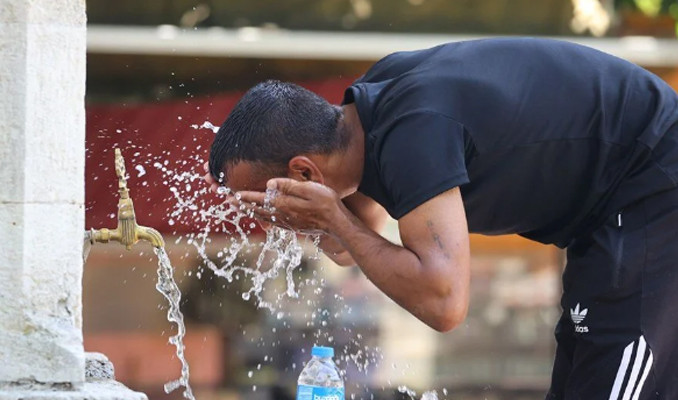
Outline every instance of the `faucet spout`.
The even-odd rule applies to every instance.
[[[128,250],[140,240],[148,241],[151,245],[157,248],[164,247],[164,241],[160,233],[155,229],[138,225],[136,221],[134,206],[127,187],[127,179],[124,159],[119,148],[115,148],[115,168],[118,179],[118,189],[120,197],[118,204],[118,226],[114,229],[103,228],[96,230],[92,228],[86,236],[92,245],[97,242],[106,243],[110,241],[116,241],[125,246]]]
[[[149,242],[153,247],[158,248],[163,248],[165,244],[164,240],[160,233],[156,229],[142,226],[138,226],[139,231],[138,236],[139,240],[144,240]]]

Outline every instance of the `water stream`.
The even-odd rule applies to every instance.
[[[186,331],[184,323],[183,315],[180,310],[181,292],[173,277],[173,268],[166,252],[163,248],[156,248],[155,252],[158,258],[158,264],[156,289],[169,301],[169,307],[167,313],[168,321],[176,324],[177,328],[177,333],[169,338],[169,343],[175,346],[176,350],[176,355],[181,363],[181,375],[178,379],[168,382],[164,386],[165,393],[169,393],[183,386],[184,388],[183,396],[188,399],[195,400],[192,390],[189,383],[189,366],[184,353],[185,348],[183,341]]]

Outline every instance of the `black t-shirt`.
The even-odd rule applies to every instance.
[[[602,219],[644,196],[676,186],[678,179],[678,95],[658,77],[633,64],[590,48],[555,40],[511,38],[458,42],[419,51],[394,53],[380,61],[345,91],[344,104],[355,102],[366,137],[364,174],[359,190],[385,207],[391,216],[398,219],[429,199],[449,189],[460,186],[470,231],[488,234],[516,233],[535,240],[564,247],[576,236],[600,223]]]

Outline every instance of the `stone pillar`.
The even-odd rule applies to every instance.
[[[85,379],[85,359],[82,341],[81,285],[84,221],[85,83],[86,25],[85,0],[1,0],[0,6],[0,155],[0,390],[10,382],[75,389],[83,387]]]

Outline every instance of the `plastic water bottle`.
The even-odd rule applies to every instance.
[[[298,380],[297,396],[296,400],[345,400],[344,384],[337,367],[332,358],[334,355],[334,349],[330,347],[324,347],[314,346],[312,350],[312,358],[302,371]]]

